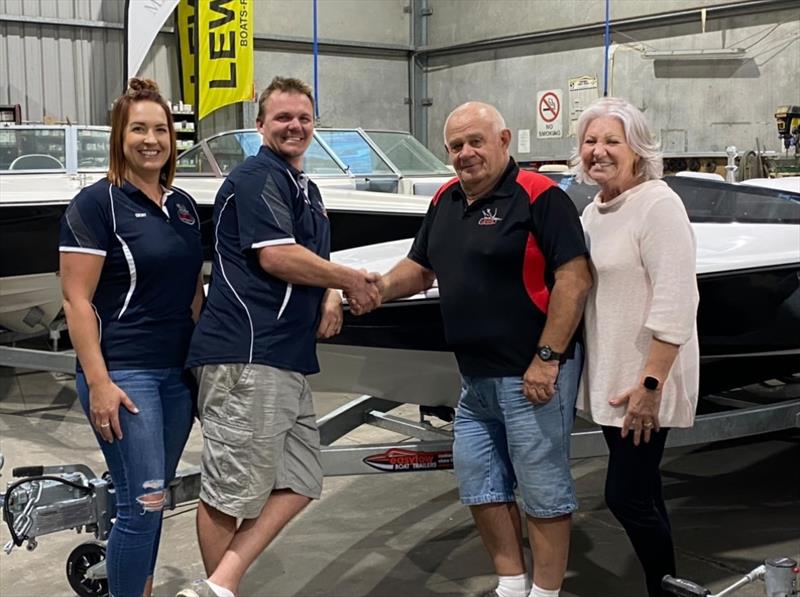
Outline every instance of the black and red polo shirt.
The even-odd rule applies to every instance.
[[[446,339],[456,356],[463,375],[490,377],[523,375],[533,358],[538,341],[546,321],[548,304],[556,269],[574,258],[588,254],[578,213],[572,201],[552,180],[539,174],[521,170],[512,158],[492,194],[469,205],[457,179],[444,184],[435,195],[409,253],[409,258],[434,272],[437,276]],[[567,354],[574,349],[572,340]]]

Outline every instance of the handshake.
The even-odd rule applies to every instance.
[[[368,272],[365,270],[354,270],[354,274],[352,282],[343,291],[344,296],[347,300],[351,311],[354,315],[363,315],[377,308],[383,301],[382,295],[384,286],[381,274],[376,272]]]

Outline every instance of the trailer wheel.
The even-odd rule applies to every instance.
[[[70,554],[67,559],[66,570],[67,579],[71,587],[79,597],[108,597],[108,582],[106,578],[96,579],[90,579],[85,576],[90,567],[104,560],[106,556],[106,548],[104,543],[97,541],[87,541],[77,546]]]

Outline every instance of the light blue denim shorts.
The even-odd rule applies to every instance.
[[[577,510],[577,501],[569,464],[570,435],[573,426],[578,385],[582,367],[582,349],[576,345],[575,357],[561,364],[556,384],[556,393],[547,404],[535,405],[524,396],[522,377],[462,377],[462,390],[455,419],[454,464],[461,502],[468,505],[515,502],[515,489],[519,489],[525,513],[535,518],[554,518]]]

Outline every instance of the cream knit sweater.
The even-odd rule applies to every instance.
[[[693,424],[698,395],[699,373],[699,352],[696,322],[698,294],[695,270],[696,246],[692,228],[680,198],[661,180],[651,180],[640,184],[606,203],[601,203],[598,196],[585,208],[582,218],[590,253],[594,283],[585,307],[586,358],[577,407],[598,424],[621,427],[626,407],[611,407],[608,401],[640,383],[652,338],[681,346],[663,389],[659,415],[661,427],[688,427]]]

